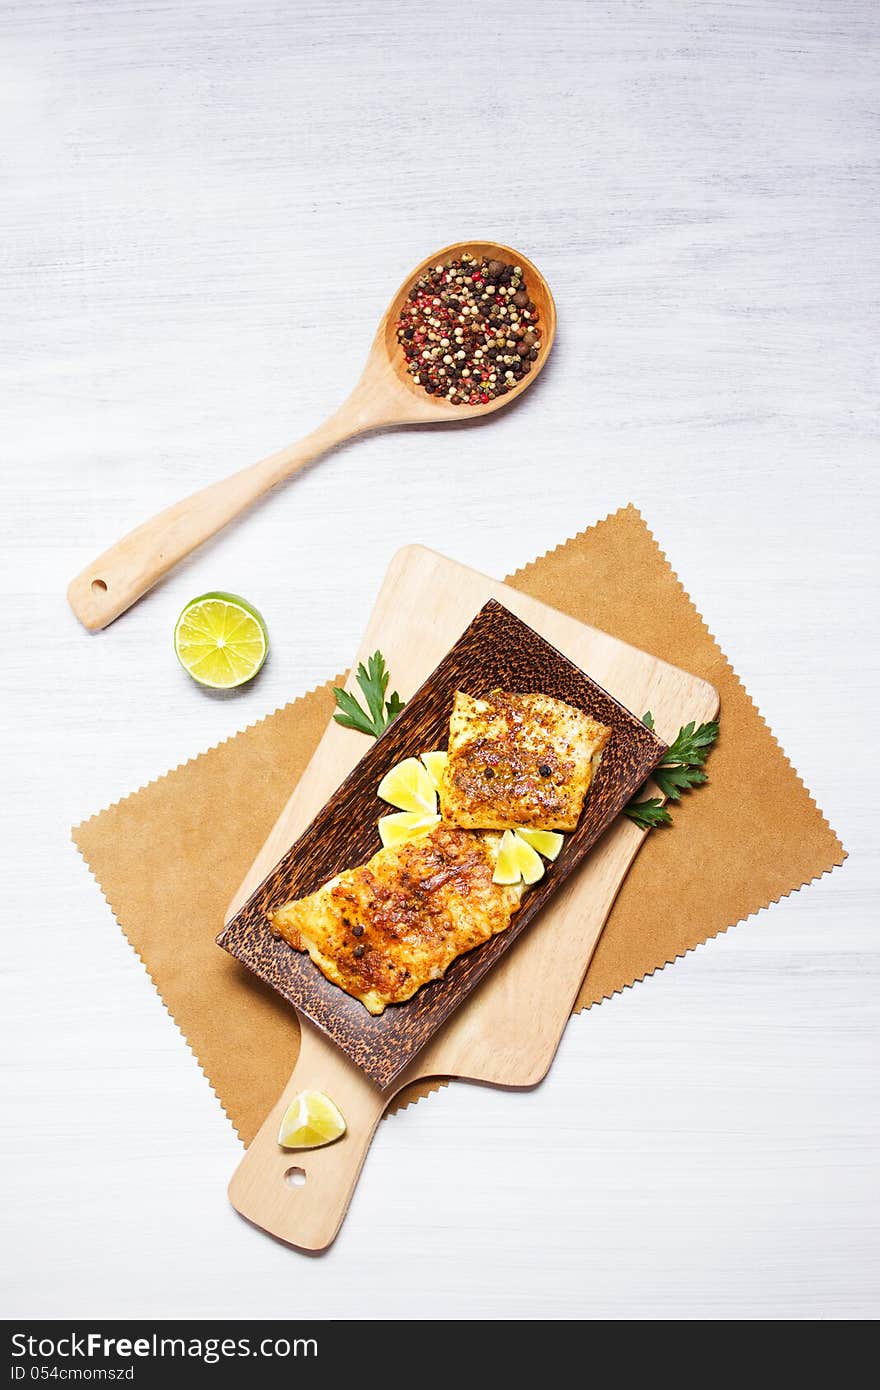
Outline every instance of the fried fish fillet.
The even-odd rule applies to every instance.
[[[325,976],[378,1016],[388,1004],[406,1001],[426,982],[442,977],[453,960],[507,928],[520,903],[523,885],[503,886],[492,882],[500,836],[464,830],[440,824],[424,837],[378,851],[366,864],[341,872],[308,897],[284,905],[269,916],[271,928],[297,950],[306,951]]]
[[[440,788],[441,811],[447,821],[465,828],[503,829],[524,826],[541,829],[570,831],[576,827],[599,758],[611,735],[611,730],[565,702],[542,694],[513,694],[497,690],[480,699],[457,691],[450,721],[448,756]]]

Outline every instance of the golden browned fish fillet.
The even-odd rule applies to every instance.
[[[454,959],[507,928],[520,903],[523,885],[503,886],[492,882],[499,836],[476,833],[441,824],[423,838],[378,851],[365,865],[343,871],[309,896],[278,908],[269,918],[272,929],[299,951],[305,951],[329,980],[361,1001],[372,1014],[380,1015],[388,1004],[407,1001],[424,983],[442,976]]]
[[[457,691],[450,721],[448,756],[440,790],[441,811],[446,820],[466,828],[506,829],[521,826],[551,830],[575,829],[600,755],[611,735],[611,730],[565,702],[542,694],[512,694],[497,690],[480,699]]]

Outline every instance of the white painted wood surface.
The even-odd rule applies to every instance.
[[[451,3],[423,14],[401,0],[179,4],[8,0],[2,10],[2,579],[5,601],[2,1020],[3,1313],[20,1316],[257,1315],[838,1317],[877,1314],[880,1289],[875,779],[877,648],[877,12],[870,0],[697,4]],[[236,1218],[224,1196],[239,1144],[66,837],[71,823],[346,665],[393,550],[418,540],[500,576],[626,500],[635,500],[852,855],[843,870],[571,1025],[547,1083],[525,1096],[457,1086],[382,1125],[343,1235],[325,1258],[309,1260],[272,1244]],[[199,554],[103,636],[88,638],[66,607],[65,583],[107,543],[172,499],[310,429],[352,384],[390,291],[427,249],[473,232],[511,241],[534,255],[556,294],[561,321],[553,361],[522,407],[480,426],[372,437],[337,452]],[[171,625],[186,597],[215,586],[244,592],[266,612],[274,654],[256,686],[234,697],[210,698],[189,685],[170,652]]]

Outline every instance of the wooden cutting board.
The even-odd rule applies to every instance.
[[[382,1092],[339,1050],[301,1018],[301,1050],[290,1081],[245,1154],[229,1185],[230,1201],[243,1216],[288,1243],[313,1252],[328,1247],[339,1230],[378,1121],[395,1094],[414,1080],[451,1077],[524,1088],[540,1082],[552,1061],[600,933],[624,877],[645,836],[623,816],[604,835],[581,868],[560,889],[542,913],[392,1087]],[[671,743],[683,722],[712,720],[718,709],[718,694],[710,684],[432,551],[414,545],[393,557],[354,665],[379,648],[385,654],[395,687],[408,700],[488,599],[494,596],[634,712],[652,711],[659,736]],[[309,764],[227,912],[230,920],[365,752],[365,737],[331,721]],[[298,1153],[282,1151],[276,1142],[281,1117],[293,1096],[302,1089],[324,1090],[340,1106],[349,1127],[343,1139],[325,1148]]]

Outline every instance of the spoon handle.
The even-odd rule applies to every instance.
[[[159,581],[172,567],[252,505],[258,498],[338,443],[373,427],[376,422],[357,400],[357,390],[338,411],[305,438],[220,481],[209,486],[176,503],[134,529],[81,572],[68,587],[68,600],[75,614],[87,629],[95,632],[110,624]]]

